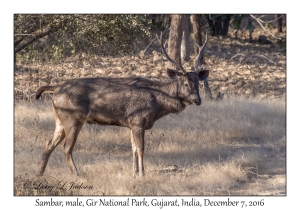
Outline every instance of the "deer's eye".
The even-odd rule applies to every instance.
[[[189,86],[186,82],[185,85],[184,83],[185,87],[189,87]]]

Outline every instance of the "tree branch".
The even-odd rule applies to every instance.
[[[28,46],[29,45],[41,38],[50,34],[58,30],[59,29],[51,29],[47,31],[34,36],[34,38],[29,41],[26,43],[25,43],[16,49],[15,49],[14,53],[16,54],[17,53]]]
[[[37,24],[35,27],[31,28],[32,29],[27,32],[24,34],[28,34],[28,37],[29,35],[33,36],[35,35],[31,35],[31,34],[39,29],[39,27]],[[14,43],[14,47],[15,47],[23,41],[27,36],[22,36],[22,37],[15,41]]]
[[[146,52],[150,47],[157,39],[157,37],[155,37],[145,49],[146,50],[144,50],[140,53],[141,57],[145,57],[144,56]],[[170,30],[170,27],[166,29],[165,30],[162,34],[164,35],[166,32]]]
[[[276,39],[281,40],[283,39],[277,37],[264,27],[262,24],[263,21],[261,19],[257,18],[250,14],[250,18],[251,17],[255,20],[256,20],[259,25],[267,32],[273,37]]]
[[[238,56],[242,56],[245,57],[245,55],[241,53],[239,53],[235,55],[230,58],[229,61],[230,61],[234,58]]]
[[[265,21],[261,20],[261,17],[266,16],[264,15],[258,18],[256,19],[258,19],[263,23],[268,23],[273,22],[283,17],[283,15],[281,15],[278,17],[270,21]]]

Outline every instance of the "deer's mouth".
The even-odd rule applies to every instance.
[[[199,106],[201,105],[201,100],[200,102],[196,101],[195,101],[190,104],[194,105]]]
[[[187,106],[190,105],[195,105],[197,104],[192,101],[186,100],[182,102],[185,103],[183,104]]]
[[[196,105],[197,106],[201,105],[201,99],[197,100],[199,99],[193,99],[189,100],[185,100],[182,102],[186,105]]]

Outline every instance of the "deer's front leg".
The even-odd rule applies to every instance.
[[[144,148],[144,138],[145,130],[143,127],[133,126],[131,130],[131,138],[133,153],[133,169],[134,175],[138,173],[139,173],[139,176],[143,176],[144,174],[143,158]]]
[[[137,150],[134,139],[133,135],[133,131],[131,129],[131,141],[133,156],[133,177],[135,177],[138,173],[138,157]]]

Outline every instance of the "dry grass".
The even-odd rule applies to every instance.
[[[227,98],[219,102],[204,101],[200,107],[191,106],[178,115],[168,115],[157,122],[152,130],[146,131],[145,150],[145,168],[146,176],[142,178],[132,178],[132,158],[129,129],[109,126],[103,127],[88,125],[84,126],[79,136],[73,155],[79,171],[80,177],[73,177],[67,165],[60,145],[51,156],[43,178],[36,178],[34,174],[38,167],[45,142],[50,138],[54,130],[54,121],[50,101],[25,102],[15,101],[15,145],[14,157],[15,195],[286,195],[286,112],[284,99],[267,99],[236,97]],[[93,186],[93,189],[78,189],[66,190],[72,181],[78,185]],[[34,189],[40,183],[55,187],[51,189]],[[66,182],[65,189],[58,189],[58,184]]]

